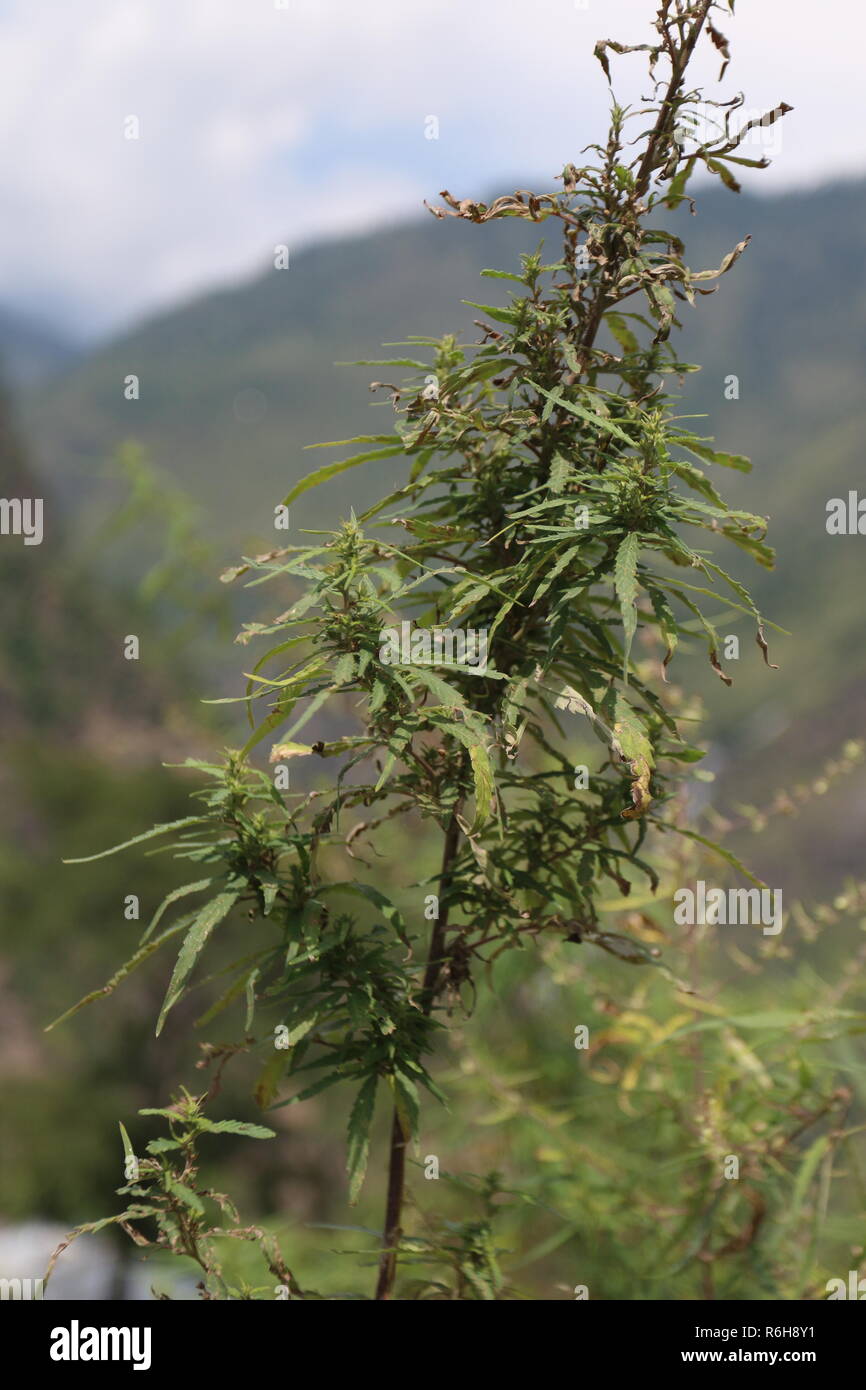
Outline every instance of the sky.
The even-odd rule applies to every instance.
[[[591,50],[599,37],[635,43],[652,38],[653,0],[174,0],[0,0],[0,161],[3,173],[3,215],[0,219],[0,304],[36,314],[91,342],[216,285],[235,282],[263,267],[281,242],[293,252],[320,239],[373,229],[418,215],[440,189],[478,198],[531,181],[541,188],[589,141],[605,135],[609,89]],[[744,92],[749,112],[785,101],[796,109],[772,135],[773,168],[744,178],[744,187],[771,193],[866,173],[861,94],[866,5],[853,0],[738,0],[735,18],[716,16],[734,51],[721,94]],[[613,60],[614,89],[620,101],[637,101],[647,88],[641,54]],[[711,49],[694,76],[715,86],[719,63]]]

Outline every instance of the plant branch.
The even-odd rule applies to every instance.
[[[404,1134],[396,1105],[392,1120],[385,1218],[383,1236],[383,1248],[375,1297],[378,1302],[391,1299],[396,1275],[405,1188],[405,1154],[407,1138]],[[449,908],[447,902],[437,917],[432,933],[422,989],[422,1009],[425,1016],[429,1016],[432,1011],[445,954],[445,942],[448,924]],[[458,820],[459,800],[452,813],[446,830],[439,884],[440,900],[450,886],[460,841],[460,830]]]

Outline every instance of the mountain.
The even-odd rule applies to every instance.
[[[699,644],[676,660],[701,662],[700,685],[725,748],[740,756],[737,791],[743,796],[766,781],[760,749],[792,747],[774,766],[783,780],[830,751],[837,740],[857,730],[866,682],[866,646],[860,639],[866,537],[827,535],[826,502],[859,486],[865,417],[860,385],[866,365],[866,181],[763,199],[708,190],[697,195],[697,216],[685,210],[670,220],[685,238],[690,265],[712,267],[746,235],[752,243],[713,295],[684,310],[681,357],[703,365],[683,389],[683,413],[706,413],[703,431],[726,449],[751,455],[755,472],[715,480],[732,503],[768,515],[780,563],[773,574],[756,569],[737,553],[727,558],[770,616],[794,635],[771,643],[779,672],[763,667],[747,620],[718,605],[724,631],[740,635],[742,650],[732,691],[720,687]],[[547,229],[509,220],[479,226],[425,217],[369,235],[323,245],[293,257],[290,270],[275,270],[159,315],[27,393],[23,419],[33,453],[74,525],[89,523],[115,500],[105,469],[112,452],[129,436],[144,442],[151,459],[192,492],[203,509],[204,526],[228,558],[273,544],[272,509],[298,477],[339,453],[303,451],[312,442],[387,431],[392,408],[367,390],[372,377],[391,377],[391,368],[334,366],[336,362],[406,353],[379,345],[453,330],[471,334],[474,314],[460,299],[494,302],[502,282],[478,277],[482,267],[514,267],[520,251],[534,247]],[[389,460],[356,470],[298,500],[292,510],[292,528],[330,526],[398,476],[398,462]],[[124,400],[123,379],[132,372],[140,377],[140,400]],[[738,377],[739,398],[726,400],[725,382]]]
[[[26,388],[48,379],[69,366],[79,352],[77,346],[55,329],[6,306],[0,306],[0,375],[11,387]]]

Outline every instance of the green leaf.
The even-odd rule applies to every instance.
[[[621,813],[624,819],[637,819],[646,813],[651,801],[649,787],[654,758],[652,745],[645,728],[638,715],[619,693],[615,692],[613,699],[613,750],[627,763],[632,779],[632,806]]]
[[[680,446],[705,462],[714,463],[743,472],[751,472],[752,465],[750,460],[743,456],[717,451],[690,437],[669,436],[669,442]]]
[[[377,450],[363,452],[341,461],[322,467],[298,482],[283,500],[283,505],[288,505],[299,496],[335,476],[366,462],[379,460],[406,453],[402,440],[399,445]]]
[[[638,595],[637,565],[640,543],[637,533],[631,532],[625,538],[618,549],[614,567],[614,583],[622,618],[624,634],[624,655],[623,678],[627,683],[630,653],[637,622],[636,600]]]
[[[321,897],[330,892],[345,892],[373,903],[401,940],[408,944],[405,923],[399,911],[387,896],[372,885],[358,882],[346,881],[323,885],[317,891]]]
[[[495,783],[493,770],[488,754],[483,744],[480,740],[469,747],[469,754],[474,776],[476,809],[474,822],[472,828],[473,833],[482,827],[490,817]]]
[[[485,277],[510,280],[522,284],[526,283],[524,278],[519,275],[513,273],[495,269],[482,269],[480,274]]]
[[[255,1101],[261,1109],[266,1109],[272,1102],[277,1092],[278,1087],[286,1068],[286,1056],[284,1051],[274,1048],[273,1053],[265,1064],[256,1081],[253,1093]]]
[[[228,1133],[256,1139],[267,1139],[276,1137],[276,1132],[269,1128],[257,1124],[230,1120],[209,1123],[205,1126],[208,1133]]]
[[[702,845],[717,854],[752,882],[761,888],[767,888],[766,883],[757,877],[732,853],[713,841],[696,832],[688,830],[674,823],[659,821],[653,822],[665,829],[671,830]]]
[[[167,1014],[183,993],[183,988],[197,958],[213,930],[225,917],[237,901],[240,895],[237,891],[222,892],[204,907],[193,922],[181,948],[159,1017],[156,1030],[157,1036],[161,1033]]]
[[[393,358],[391,359],[358,359],[351,361],[338,361],[333,365],[338,366],[372,365],[377,366],[398,366],[418,369],[424,371],[430,371],[429,364],[419,360],[408,358]]]
[[[189,816],[174,822],[161,824],[129,840],[102,852],[90,856],[63,860],[65,864],[88,863],[120,852],[137,844],[162,835],[174,830],[205,823],[207,818],[199,816]]]
[[[206,889],[214,881],[210,878],[185,885],[174,890],[167,895],[157,909],[141,938],[142,945],[148,939],[159,923],[166,910],[175,902],[184,897]]]
[[[416,1138],[418,1131],[418,1121],[421,1117],[421,1103],[418,1097],[418,1088],[407,1072],[401,1068],[396,1068],[393,1078],[393,1089],[402,1127],[407,1139]]]
[[[418,665],[412,667],[411,672],[413,678],[428,689],[436,698],[439,704],[454,708],[464,708],[464,701],[462,695],[446,681],[429,668]]]
[[[314,1011],[287,1031],[285,1039],[285,1050],[292,1048],[314,1028],[319,1021],[320,1015],[318,1011]]]
[[[635,446],[634,441],[616,423],[605,417],[595,413],[562,398],[558,392],[554,393],[549,392],[532,381],[526,383],[556,406],[563,409],[590,424],[609,433],[631,447]]]
[[[636,337],[628,328],[623,317],[613,313],[606,313],[603,320],[620,346],[628,353],[636,354],[639,350],[639,343]]]
[[[253,732],[241,751],[240,758],[246,758],[253,748],[269,734],[285,722],[294,707],[296,701],[291,699],[287,701],[282,701],[276,709],[269,714]]]
[[[310,1085],[294,1096],[271,1107],[273,1109],[282,1108],[302,1102],[319,1094],[326,1089],[341,1082],[345,1079],[342,1071],[333,1071],[320,1077]]]
[[[334,692],[334,687],[330,685],[318,691],[310,700],[309,704],[303,714],[292,725],[285,736],[286,740],[291,740],[294,734],[299,732]]]
[[[167,1178],[166,1185],[170,1193],[177,1199],[200,1216],[204,1215],[204,1205],[199,1195],[186,1185],[172,1178]]]
[[[134,1156],[134,1150],[127,1131],[122,1122],[119,1122],[119,1127],[121,1134],[125,1159]]]
[[[346,439],[331,441],[324,441],[306,445],[305,449],[346,447],[348,445],[363,443],[374,443],[392,445],[402,445],[402,440],[399,435],[391,433],[380,435],[360,435]]]
[[[255,969],[245,975],[242,971],[195,1022],[194,1026],[198,1028],[203,1027],[222,1012],[245,991],[251,974],[256,974]],[[259,959],[263,953],[258,953],[253,959]],[[245,957],[246,962],[251,958]]]
[[[807,1150],[799,1169],[795,1183],[790,1208],[790,1219],[795,1226],[800,1217],[801,1209],[805,1200],[809,1186],[821,1161],[831,1142],[830,1135],[823,1134],[818,1136]]]
[[[416,1085],[412,1079],[405,1071],[397,1067],[392,1076],[394,1090],[395,1104],[404,1136],[407,1141],[417,1136],[420,1114],[420,1104]]]
[[[553,494],[561,494],[564,490],[571,471],[571,465],[568,459],[561,454],[555,454],[548,479],[548,487]]]
[[[677,598],[694,614],[704,631],[708,644],[710,664],[723,682],[730,687],[733,679],[727,675],[722,668],[718,657],[719,639],[716,630],[696,604],[687,597],[680,587],[675,588],[671,585],[670,592]]]
[[[108,995],[130,974],[159,949],[164,943],[184,930],[190,921],[188,916],[168,929],[158,937],[139,949],[115,974],[104,986],[91,992],[47,1026],[44,1031],[48,1032],[75,1014],[81,1009],[98,998]]]
[[[351,1205],[356,1205],[366,1172],[370,1145],[370,1132],[374,1111],[378,1077],[374,1073],[366,1078],[357,1095],[349,1118],[347,1168],[350,1182],[349,1199]]]
[[[662,666],[662,678],[667,681],[666,669],[673,656],[679,642],[679,627],[672,609],[662,591],[652,586],[648,586],[648,591],[658,623],[666,644],[666,652]]]
[[[519,321],[519,317],[522,311],[518,308],[505,308],[477,303],[473,301],[463,300],[462,302],[468,306],[480,310],[495,321],[504,323],[514,327]]]
[[[739,1015],[730,1016],[729,1021],[739,1028],[753,1028],[773,1030],[787,1030],[802,1026],[804,1022],[803,1012],[799,1010],[789,1009],[787,1010],[768,1010]]]
[[[583,547],[583,541],[575,545],[569,546],[565,551],[561,552],[554,564],[547,572],[544,579],[537,588],[530,603],[530,607],[534,606],[549,589],[556,579],[568,566],[577,554],[578,555]]]
[[[699,493],[715,506],[722,515],[727,515],[728,511],[722,499],[712,484],[706,477],[701,470],[690,463],[679,461],[671,463],[672,472],[690,487]]]

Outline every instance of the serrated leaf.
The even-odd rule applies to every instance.
[[[666,644],[666,651],[662,666],[662,679],[667,681],[666,670],[676,650],[679,639],[679,627],[674,613],[664,594],[658,589],[653,586],[648,586],[648,591],[658,623]]]
[[[173,903],[184,897],[204,890],[214,881],[210,878],[176,888],[164,898],[151,919],[141,938],[141,944],[147,941],[159,923],[165,912]]]
[[[604,416],[597,414],[562,398],[558,391],[553,393],[548,391],[531,381],[526,383],[536,390],[550,402],[559,408],[563,409],[590,424],[609,433],[626,444],[633,447],[634,442],[621,428],[618,424]]]
[[[209,1123],[206,1130],[211,1133],[228,1133],[256,1139],[267,1139],[276,1137],[276,1132],[266,1127],[252,1123],[229,1120]]]
[[[323,885],[317,890],[320,897],[324,897],[327,893],[341,891],[367,900],[375,905],[400,939],[408,946],[408,940],[405,923],[399,910],[386,895],[372,885],[358,882],[347,881]]]
[[[558,452],[554,457],[548,479],[548,487],[551,492],[557,495],[563,493],[571,471],[571,465],[568,459]]]
[[[168,1189],[173,1196],[198,1215],[204,1215],[204,1205],[198,1194],[185,1184],[174,1179],[168,1178],[166,1184]]]
[[[404,1071],[398,1068],[392,1075],[396,1108],[404,1136],[407,1142],[417,1135],[420,1115],[420,1104],[417,1088],[411,1077]]]
[[[457,739],[468,751],[473,774],[475,801],[475,817],[469,834],[476,834],[489,819],[494,800],[495,780],[493,769],[481,736],[464,724],[436,719],[437,723],[443,730]]]
[[[308,1034],[318,1023],[320,1016],[318,1012],[314,1011],[288,1030],[283,1041],[285,1050],[292,1048]]]
[[[237,890],[220,894],[203,908],[192,924],[181,948],[157,1023],[156,1034],[160,1035],[167,1014],[182,994],[184,985],[200,953],[214,928],[222,921],[240,897]]]
[[[333,365],[338,366],[374,365],[379,366],[399,366],[409,368],[414,368],[425,371],[429,371],[429,364],[419,360],[408,358],[394,358],[390,359],[358,359],[351,361],[338,361]]]
[[[534,606],[549,589],[556,579],[568,566],[583,547],[582,542],[571,546],[562,552],[537,588],[530,603],[530,607]]]
[[[169,823],[164,823],[107,850],[90,856],[62,860],[66,864],[88,863],[120,852],[135,845],[167,833],[174,830],[205,823],[206,818],[201,816],[191,816]]]
[[[296,484],[283,500],[283,505],[287,506],[299,496],[335,476],[369,461],[376,461],[405,453],[405,447],[402,441],[399,445],[360,453],[349,458],[323,467],[308,475]]]
[[[676,597],[692,612],[702,626],[707,640],[709,661],[713,669],[722,681],[728,686],[732,685],[732,678],[726,674],[722,668],[718,658],[719,638],[715,629],[698,606],[689,599],[680,587],[675,588],[671,585],[670,592]]]
[[[249,976],[241,972],[213,1002],[201,1016],[195,1020],[194,1027],[199,1028],[205,1026],[221,1013],[243,993],[246,987]]]
[[[714,463],[743,472],[750,472],[752,467],[751,461],[747,457],[714,450],[706,445],[689,437],[671,436],[668,441],[683,448],[705,462]]]
[[[519,321],[520,308],[506,308],[482,304],[466,300],[461,301],[468,306],[478,309],[494,320],[514,327]]]
[[[46,1027],[45,1032],[50,1031],[90,1003],[113,992],[117,985],[160,948],[164,943],[184,930],[188,924],[188,919],[182,919],[159,936],[142,947],[118,970],[104,986],[92,991]]]
[[[495,782],[493,771],[486,749],[480,741],[469,748],[469,754],[474,776],[476,811],[471,833],[476,833],[489,819],[493,802]]]
[[[606,313],[603,320],[620,346],[628,353],[637,353],[639,349],[639,343],[636,337],[628,328],[623,317],[613,313]]]
[[[375,443],[392,445],[402,445],[402,438],[398,435],[393,433],[380,435],[362,435],[340,440],[318,442],[304,446],[307,449],[345,447],[349,445],[368,443]]]
[[[734,854],[710,839],[700,834],[673,823],[660,821],[653,821],[657,824],[695,841],[717,854],[744,876],[757,886],[761,888],[766,888],[767,884],[750,871]]]
[[[366,1172],[370,1143],[370,1130],[374,1113],[378,1077],[375,1073],[366,1078],[359,1090],[353,1105],[348,1124],[348,1139],[347,1170],[350,1182],[349,1199],[351,1205],[356,1205]]]
[[[440,704],[450,708],[464,708],[465,703],[460,692],[450,685],[444,679],[428,668],[419,665],[412,668],[412,674],[413,678],[430,690]]]
[[[516,274],[496,269],[482,269],[480,273],[482,276],[492,278],[505,279],[522,284],[526,283],[524,278]]]
[[[623,819],[637,819],[645,814],[652,802],[649,788],[654,759],[652,745],[638,715],[617,692],[614,701],[613,749],[628,765],[632,778],[632,806],[621,812]]]
[[[637,533],[631,532],[624,539],[618,549],[614,566],[614,583],[622,617],[624,636],[624,656],[623,679],[627,681],[630,652],[637,625],[636,601],[639,591],[637,575],[637,565],[640,543]]]
[[[253,1093],[257,1105],[262,1109],[268,1108],[276,1095],[278,1087],[286,1068],[286,1058],[284,1052],[274,1048],[273,1053],[265,1064],[256,1081]]]

